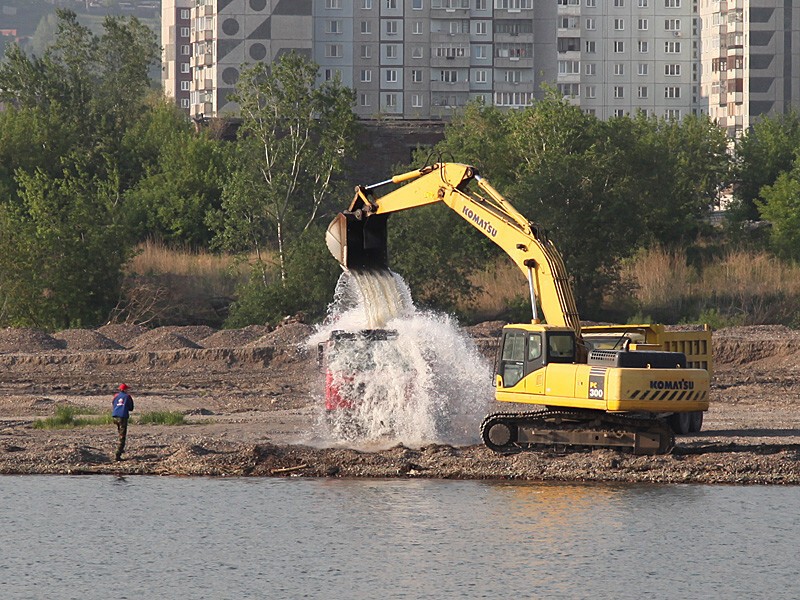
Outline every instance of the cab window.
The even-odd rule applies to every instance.
[[[528,346],[527,361],[534,361],[540,358],[542,354],[542,345],[541,334],[537,333],[533,333],[528,335]]]
[[[502,377],[504,387],[510,387],[516,385],[522,378],[524,374],[525,346],[525,332],[519,331],[507,331],[504,337],[499,373]]]
[[[575,362],[575,350],[574,337],[568,333],[552,333],[548,335],[548,362],[565,363]]]

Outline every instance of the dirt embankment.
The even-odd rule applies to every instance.
[[[800,484],[800,333],[781,327],[728,328],[714,333],[716,369],[712,391],[712,405],[700,434],[679,437],[675,451],[668,456],[636,457],[611,451],[566,454],[538,453],[500,456],[479,445],[460,447],[444,445],[347,448],[329,441],[319,423],[321,384],[313,349],[304,344],[313,329],[299,322],[271,331],[265,327],[218,331],[205,327],[168,327],[151,330],[133,326],[108,326],[93,330],[70,330],[51,335],[35,330],[0,330],[0,473],[73,473],[373,477],[498,478],[541,480]],[[132,387],[138,411],[165,410],[184,412],[188,425],[174,427],[131,424],[125,462],[112,461],[117,434],[112,425],[61,430],[33,429],[34,420],[53,414],[57,406],[68,405],[105,413],[115,388],[122,380]],[[500,323],[487,323],[466,330],[488,354],[493,350]]]

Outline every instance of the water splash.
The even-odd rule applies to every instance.
[[[479,424],[486,414],[492,397],[491,368],[469,338],[460,331],[454,319],[447,315],[415,310],[408,287],[400,276],[389,271],[370,271],[355,273],[342,273],[326,320],[309,342],[316,344],[329,340],[333,331],[352,332],[327,353],[328,386],[333,388],[346,406],[325,412],[324,418],[326,429],[335,442],[419,446],[429,443],[470,444],[479,442]],[[358,333],[379,328],[393,332],[388,339],[378,339]]]

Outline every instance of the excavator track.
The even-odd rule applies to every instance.
[[[656,418],[644,418],[586,410],[563,410],[545,409],[537,411],[497,413],[486,416],[481,426],[481,435],[486,446],[496,452],[506,454],[537,450],[576,451],[609,448],[631,452],[636,455],[668,454],[674,448],[674,434],[666,422]]]

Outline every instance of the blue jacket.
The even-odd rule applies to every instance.
[[[125,392],[118,392],[113,399],[113,404],[112,417],[127,418],[129,417],[129,412],[134,410],[134,403],[131,395]]]

